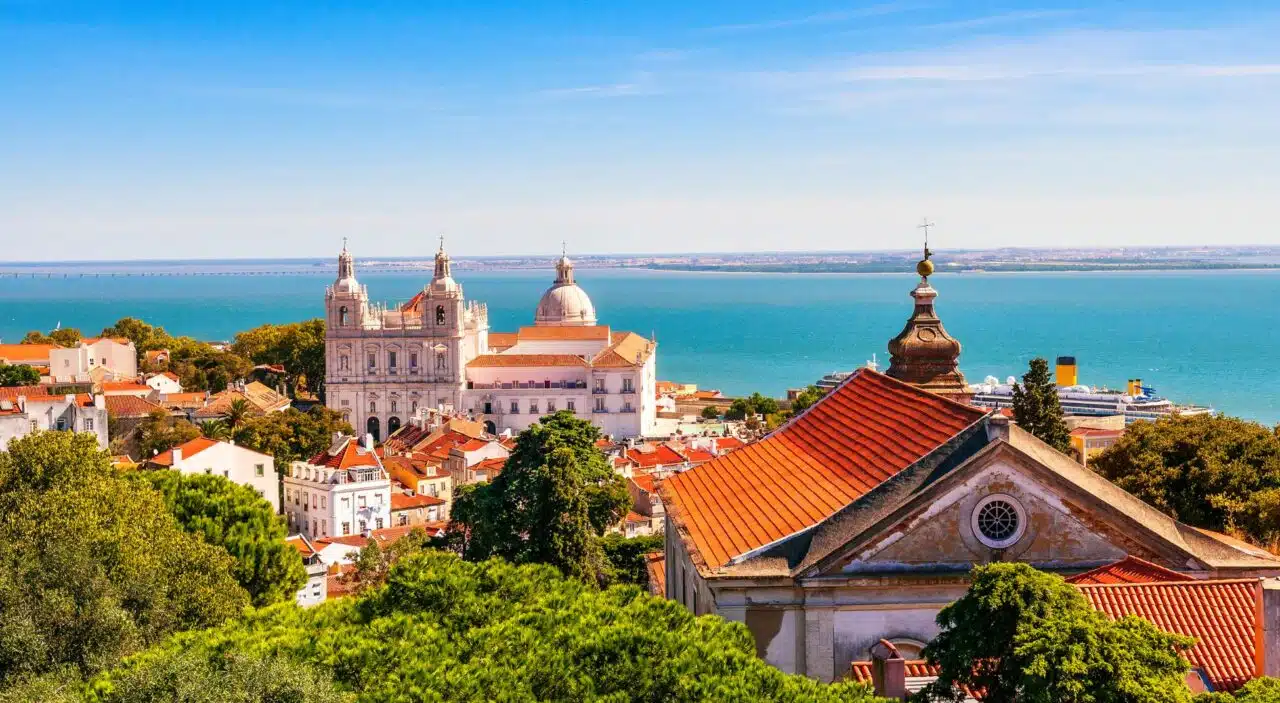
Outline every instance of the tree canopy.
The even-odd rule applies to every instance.
[[[326,449],[331,443],[335,433],[351,434],[353,430],[338,412],[317,405],[304,412],[292,407],[284,410],[247,418],[234,432],[234,438],[237,444],[273,456],[278,469],[282,470],[295,460],[304,460]]]
[[[361,703],[413,701],[587,701],[634,702],[755,701],[859,702],[873,700],[865,686],[853,683],[826,685],[802,676],[788,675],[758,659],[752,637],[744,625],[706,616],[697,619],[677,603],[649,596],[629,585],[600,590],[542,564],[517,566],[497,560],[471,564],[444,552],[425,552],[406,557],[392,567],[385,586],[359,597],[339,599],[307,610],[282,605],[256,611],[216,630],[182,634],[119,667],[96,682],[100,703],[144,703],[173,697],[131,694],[123,682],[140,679],[148,692],[181,685],[170,672],[192,671],[209,686],[231,686],[221,682],[227,656],[249,656],[249,667],[276,666],[312,687],[324,683],[309,665],[329,674],[338,690],[357,692]]]
[[[520,434],[502,472],[492,482],[464,486],[455,492],[447,543],[468,559],[480,561],[497,555],[517,564],[544,563],[558,567],[563,573],[593,582],[608,583],[610,570],[599,539],[607,529],[618,524],[632,504],[624,483],[595,445],[600,436],[598,428],[566,411],[549,414]]]
[[[829,389],[823,388],[816,385],[810,385],[799,393],[791,403],[790,410],[792,415],[799,414],[815,403],[826,395]]]
[[[322,392],[325,374],[324,319],[316,318],[307,321],[280,325],[267,324],[237,334],[232,345],[232,351],[256,364],[282,365],[285,369],[285,382],[291,394],[296,394],[300,389],[319,396]]]
[[[202,435],[198,427],[184,419],[171,417],[167,412],[161,409],[155,409],[137,427],[137,441],[140,457],[144,460]]]
[[[185,530],[201,537],[206,543],[223,548],[237,561],[232,575],[248,593],[255,607],[291,600],[306,581],[306,572],[297,549],[285,543],[287,528],[283,517],[276,514],[276,509],[252,488],[215,475],[185,475],[175,470],[158,470],[133,473],[134,478],[160,493],[168,510]]]
[[[221,350],[211,344],[188,337],[173,337],[161,327],[152,325],[133,317],[125,317],[103,330],[100,336],[125,337],[133,341],[140,362],[145,361],[145,352],[167,348],[170,353],[169,361],[160,368],[150,368],[151,371],[169,370],[176,374],[185,391],[222,391],[233,381],[244,378],[251,371],[253,364],[246,358],[232,352]]]
[[[1096,703],[1187,703],[1192,699],[1183,679],[1189,665],[1177,653],[1177,648],[1193,645],[1194,639],[1163,632],[1148,622],[1131,616],[1113,622],[1092,607],[1079,591],[1055,575],[1040,572],[1025,564],[999,563],[974,568],[970,588],[962,598],[942,609],[936,620],[942,631],[923,651],[929,661],[941,666],[940,678],[923,692],[919,700],[962,701],[964,688],[985,690],[984,700],[993,703],[1056,703],[1060,701],[1090,701]]]
[[[34,330],[27,333],[20,343],[25,344],[54,344],[64,347],[76,346],[83,336],[80,330],[76,328],[57,328],[46,334]]]
[[[1280,543],[1280,428],[1270,428],[1240,419],[1207,415],[1171,416],[1151,422],[1134,422],[1116,443],[1089,463],[1092,468],[1134,495],[1183,522],[1197,527],[1234,533],[1264,546]]]
[[[1061,452],[1066,453],[1070,451],[1070,434],[1064,419],[1056,384],[1050,375],[1047,359],[1037,357],[1031,360],[1028,372],[1023,376],[1022,383],[1014,386],[1012,402],[1015,421],[1020,427]]]
[[[755,392],[748,397],[735,399],[725,413],[725,418],[729,420],[738,421],[757,414],[767,416],[777,414],[779,410],[778,402],[774,399]]]
[[[238,614],[248,603],[247,593],[232,579],[233,559],[223,550],[183,531],[157,494],[117,475],[91,435],[66,432],[38,432],[10,442],[7,453],[0,453],[0,595],[0,690],[27,677],[57,672],[93,673],[180,630],[212,626]]]
[[[41,374],[35,368],[25,365],[12,365],[0,363],[0,386],[8,387],[34,385],[40,382]]]

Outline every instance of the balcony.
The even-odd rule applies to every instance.
[[[609,392],[607,388],[597,387],[592,389],[592,394],[608,394]]]
[[[388,374],[391,375],[396,375],[398,374],[398,370],[396,367],[392,367],[388,369]]]
[[[356,468],[348,469],[344,472],[337,472],[338,483],[356,483],[373,481],[377,481],[383,478],[382,470],[376,467],[369,467],[365,468]]]
[[[618,412],[633,414],[638,411],[633,407],[624,407]]]
[[[593,408],[593,413],[603,414],[607,414],[611,411],[607,408],[602,408],[596,407],[598,408]]]

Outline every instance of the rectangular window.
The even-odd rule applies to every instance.
[[[347,370],[349,367],[349,357],[343,354],[340,358],[340,362],[339,366],[340,370]]]
[[[406,526],[408,523],[408,517],[407,513],[402,512],[398,514],[398,526]]]
[[[397,368],[397,352],[393,351],[389,351],[389,368]]]
[[[364,495],[360,495],[358,498],[358,508],[363,509],[367,507],[367,497]]]
[[[538,411],[538,406],[536,400],[531,400],[529,407],[529,413],[537,415]]]
[[[363,520],[359,520],[359,529],[362,534],[367,531],[368,527],[367,526],[367,521],[362,519]]]
[[[380,530],[384,528],[384,519],[380,517],[375,519],[375,529]]]
[[[602,398],[595,398],[595,411],[600,412],[604,412],[606,408],[605,407],[605,400]]]
[[[576,412],[575,400],[569,398],[566,402],[566,409],[570,412]]]
[[[624,402],[623,408],[623,412],[633,412],[632,406],[630,402]]]
[[[367,364],[369,369],[373,369],[376,368],[376,355],[373,353],[368,353],[367,358]]]
[[[342,535],[350,535],[350,522],[343,521],[342,526]]]
[[[311,522],[311,533],[313,536],[318,534],[318,523],[314,518]]]
[[[320,507],[323,509],[327,507],[326,505],[327,501],[327,497],[323,495],[321,495],[320,500]]]
[[[230,472],[228,468],[223,470],[224,478],[229,478],[229,476]]]
[[[510,412],[513,414],[519,414],[519,407],[518,400],[512,400],[510,406]]]
[[[418,368],[418,353],[411,353],[410,358],[410,368]]]
[[[56,430],[66,430],[66,422],[65,418],[58,418],[56,422]]]
[[[557,410],[556,409],[555,400],[548,399],[546,405],[548,414],[553,413]]]
[[[264,477],[265,473],[265,464],[255,464],[255,477]]]
[[[634,392],[633,385],[633,380],[629,378],[625,378],[623,381],[623,393],[629,393]]]
[[[318,507],[318,494],[313,494],[311,500],[311,504],[313,508]]]
[[[594,388],[596,392],[605,392],[605,383],[604,379],[595,379],[595,384]]]
[[[94,423],[92,418],[85,418],[83,421],[83,427],[84,431],[89,432],[94,431]]]
[[[323,536],[327,536],[327,520],[321,520],[321,533]]]

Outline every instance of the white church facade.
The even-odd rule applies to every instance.
[[[465,299],[462,286],[452,277],[451,260],[442,247],[437,254],[432,281],[406,304],[392,309],[369,301],[367,288],[356,280],[354,259],[345,247],[339,256],[337,280],[326,290],[326,404],[343,415],[357,430],[383,439],[428,407],[471,414],[492,432],[521,431],[552,411],[568,410],[600,427],[603,433],[620,438],[652,435],[656,419],[656,342],[630,332],[619,332],[599,324],[589,296],[574,280],[574,263],[565,256],[558,260],[556,280],[537,304],[533,324],[509,333],[490,332],[486,305]]]

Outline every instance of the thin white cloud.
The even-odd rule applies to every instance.
[[[889,15],[924,9],[932,5],[913,3],[890,2],[858,8],[817,13],[799,17],[743,23],[725,24],[704,28],[700,31],[711,33],[737,33],[765,31],[817,25],[836,24],[856,19]]]
[[[924,25],[920,25],[919,29],[946,30],[973,29],[1031,21],[1066,17],[1079,14],[1077,10],[1050,9],[1017,11]]]

